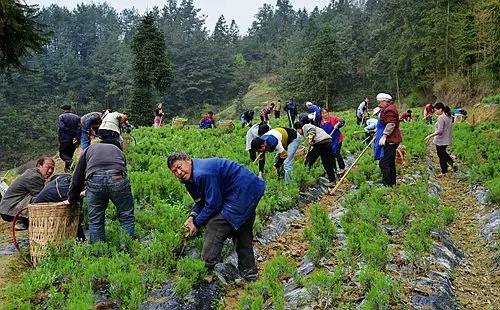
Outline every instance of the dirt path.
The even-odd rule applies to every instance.
[[[494,270],[494,266],[493,253],[481,237],[480,232],[480,223],[478,217],[481,213],[481,209],[475,198],[469,193],[468,184],[464,181],[459,180],[454,172],[450,172],[445,176],[436,178],[443,190],[441,197],[444,205],[455,209],[455,218],[453,222],[449,227],[451,235],[457,246],[464,252],[466,259],[464,263],[455,269],[453,283],[459,306],[464,309],[499,309],[500,305],[500,270]],[[439,170],[438,160],[434,150],[432,154],[435,168]]]
[[[293,222],[288,230],[271,243],[264,245],[256,242],[256,246],[263,258],[263,261],[257,261],[257,266],[261,275],[264,263],[277,255],[281,255],[292,258],[296,262],[296,266],[299,267],[308,250],[307,246],[307,242],[304,237],[304,229],[308,223],[310,203],[300,210],[305,214],[305,218],[301,220]],[[228,289],[224,298],[224,310],[234,310],[239,309],[238,304],[243,295],[248,283],[243,283],[245,284]],[[337,206],[336,202],[342,197],[349,187],[349,183],[346,179],[336,192],[332,195],[325,195],[316,203],[325,207],[329,213]]]

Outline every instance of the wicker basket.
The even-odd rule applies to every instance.
[[[173,127],[183,128],[186,124],[188,120],[184,118],[173,118],[171,123]]]
[[[224,130],[228,132],[232,132],[235,128],[235,126],[232,120],[223,120],[219,122],[219,127]]]
[[[29,234],[30,252],[33,265],[36,265],[39,261],[46,253],[47,244],[50,243],[58,247],[62,246],[63,241],[67,239],[76,238],[79,219],[79,208],[60,202],[58,203],[45,203],[31,204],[28,206],[29,218]]]

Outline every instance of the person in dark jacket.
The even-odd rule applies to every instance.
[[[35,168],[28,169],[9,186],[5,194],[0,201],[0,215],[2,219],[9,222],[13,221],[15,215],[29,204],[33,198],[44,188],[45,182],[53,173],[55,164],[53,159],[49,157],[42,157],[37,162]],[[27,229],[28,220],[26,216],[21,216],[16,224],[16,229],[21,230]]]
[[[292,127],[298,114],[297,109],[297,104],[295,103],[293,98],[290,98],[288,102],[286,102],[284,109],[284,110],[288,115],[289,123],[290,127]]]
[[[319,106],[310,102],[306,102],[307,111],[309,112],[312,117],[312,124],[316,126],[320,126],[321,118],[321,110]]]
[[[382,158],[380,159],[379,164],[383,177],[382,182],[385,186],[392,186],[396,185],[396,151],[402,140],[402,135],[399,126],[399,113],[390,95],[385,93],[379,93],[377,96],[377,100],[381,109],[380,121],[386,125],[378,142],[379,146],[382,146],[383,152]]]
[[[65,163],[65,171],[68,172],[71,167],[72,163],[72,159],[75,151],[80,141],[81,135],[81,121],[79,116],[71,112],[71,106],[67,104],[60,107],[64,112],[59,116],[58,121],[59,152],[59,156]]]
[[[128,235],[133,236],[135,227],[134,206],[130,183],[127,175],[126,160],[124,155],[117,140],[112,138],[90,146],[82,153],[73,175],[68,197],[68,203],[73,204],[79,203],[80,198],[80,194],[86,184],[86,195],[88,206],[88,216],[90,236],[90,242],[94,243],[105,240],[105,212],[110,199],[115,206],[118,218],[121,226]]]
[[[194,237],[202,226],[206,226],[202,254],[202,258],[211,270],[220,260],[224,241],[232,236],[238,257],[238,268],[243,278],[247,280],[256,280],[257,272],[252,243],[253,239],[253,225],[255,218],[255,210],[265,190],[265,182],[250,171],[244,166],[232,161],[220,158],[192,159],[184,153],[174,153],[167,158],[168,167],[184,185],[195,202],[190,215],[184,224],[190,235]]]
[[[240,119],[242,127],[243,129],[246,125],[247,126],[251,127],[255,112],[252,110],[247,110],[240,115]]]
[[[72,176],[69,174],[58,174],[51,177],[49,181],[46,185],[32,200],[33,203],[52,202],[61,202],[67,200],[70,185]]]
[[[98,129],[102,122],[101,115],[102,117],[102,113],[98,112],[90,112],[81,117],[81,136],[80,145],[82,150],[85,150],[90,144],[92,139],[94,139],[97,135]]]

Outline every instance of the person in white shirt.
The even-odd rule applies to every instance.
[[[98,130],[98,135],[101,140],[116,140],[121,146],[123,141],[121,136],[121,132],[120,128],[127,123],[128,119],[127,113],[113,112],[106,110],[102,116],[102,122]]]
[[[369,99],[367,96],[359,105],[356,111],[357,125],[361,125],[365,126],[365,115],[368,110],[368,107]]]
[[[263,123],[253,125],[247,132],[246,135],[246,149],[249,153],[250,159],[252,162],[256,160],[257,156],[257,152],[251,148],[252,140],[256,138],[261,136],[266,133],[271,129],[270,125]],[[265,153],[262,153],[261,158],[259,161],[259,177],[262,177],[264,169],[265,163]]]

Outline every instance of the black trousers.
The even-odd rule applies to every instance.
[[[72,142],[60,142],[59,149],[59,155],[61,159],[65,162],[65,171],[69,170],[71,166],[74,153],[77,147],[77,144],[75,144],[71,141]]]
[[[448,172],[448,164],[453,167],[454,162],[453,160],[447,152],[447,145],[436,145],[436,149],[439,160],[441,171],[443,174]]]
[[[333,164],[334,166],[334,170],[337,170],[337,164],[339,169],[345,169],[345,163],[341,155],[342,142],[339,142],[339,147],[337,153],[333,154],[334,160]]]
[[[238,257],[238,269],[243,277],[249,279],[255,279],[258,271],[256,266],[253,248],[253,226],[255,218],[255,213],[236,231],[228,221],[219,213],[208,221],[206,229],[202,251],[202,258],[205,262],[208,268],[212,270],[216,264],[221,261],[221,254],[225,240],[231,237],[235,246]]]
[[[280,111],[274,111],[274,114],[275,118],[280,118]]]
[[[335,176],[335,160],[333,156],[331,151],[332,145],[331,140],[330,142],[326,142],[315,144],[308,153],[305,161],[305,165],[310,169],[317,159],[321,157],[322,164],[327,174],[329,181],[335,181],[336,177]]]
[[[259,168],[259,172],[264,172],[265,164],[265,153],[263,153],[260,155],[260,159],[258,162]],[[249,150],[249,152],[250,158],[253,163],[257,157],[257,152],[253,150]]]
[[[388,186],[392,186],[396,185],[396,165],[395,161],[396,157],[396,151],[399,144],[387,144],[383,146],[383,151],[384,153],[382,157],[379,162],[379,166],[381,170],[382,176],[382,181],[383,185]]]

